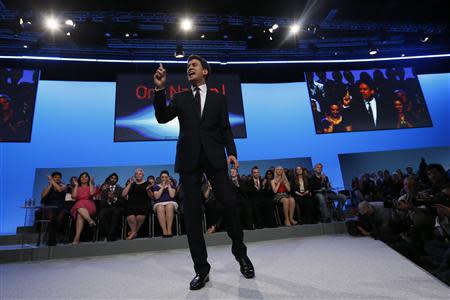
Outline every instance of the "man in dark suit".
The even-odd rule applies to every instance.
[[[202,204],[201,185],[203,173],[205,173],[210,181],[217,200],[221,202],[224,208],[225,220],[227,232],[232,241],[232,252],[240,266],[241,273],[247,278],[254,278],[254,268],[247,255],[247,250],[243,240],[243,233],[239,220],[236,197],[227,174],[227,165],[231,164],[238,168],[237,153],[228,116],[227,101],[223,95],[208,91],[206,83],[210,70],[208,62],[198,55],[192,55],[188,58],[187,75],[192,89],[174,95],[172,100],[167,106],[165,89],[166,77],[166,71],[161,63],[154,76],[155,90],[155,99],[154,103],[156,120],[160,123],[166,123],[178,116],[180,128],[176,154],[175,171],[179,173],[184,192],[184,214],[189,246],[196,274],[190,285],[190,289],[195,290],[202,288],[209,279],[210,266],[207,260],[207,252],[202,229],[201,204]]]
[[[373,81],[364,79],[366,80],[360,80],[358,85],[361,98],[361,100],[354,103],[352,121],[353,130],[369,130],[393,128],[392,119],[392,108],[388,99],[382,99],[376,95]]]
[[[251,170],[252,175],[248,182],[248,198],[253,210],[255,218],[255,224],[256,228],[260,229],[264,227],[266,222],[268,219],[267,217],[272,215],[273,209],[273,201],[267,203],[263,193],[263,180],[260,176],[260,171],[258,167],[254,166]]]

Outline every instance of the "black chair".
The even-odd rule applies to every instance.
[[[69,243],[70,238],[72,230],[72,224],[76,221],[71,217],[73,216],[69,215],[68,222],[66,229],[64,241],[65,243]],[[98,223],[99,221],[97,216],[92,217],[92,218],[96,223],[97,224],[96,228],[93,228],[92,231],[92,242],[94,242],[98,240]]]

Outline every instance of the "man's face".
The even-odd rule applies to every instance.
[[[56,183],[60,183],[61,181],[61,176],[59,175],[55,175],[54,174],[53,179],[55,182]]]
[[[233,168],[233,169],[230,170],[230,173],[231,177],[236,177],[237,175],[237,170]]]
[[[253,168],[252,173],[253,178],[258,179],[260,177],[260,173],[259,169],[254,169]]]
[[[5,98],[0,98],[0,110],[5,112],[10,110],[11,105],[10,105],[9,101]]]
[[[208,70],[203,68],[201,62],[197,59],[193,59],[188,62],[187,69],[187,73],[188,79],[191,84],[196,86],[200,84],[203,84],[205,80],[205,76],[208,74]]]
[[[349,106],[351,105],[351,101],[352,99],[350,95],[345,95],[343,98],[343,105],[345,106]]]
[[[317,174],[321,174],[323,170],[323,166],[321,164],[317,164],[314,168],[314,170]]]
[[[111,176],[109,180],[109,181],[111,185],[115,185],[117,182],[118,178],[115,176]]]
[[[364,100],[367,100],[372,98],[374,94],[374,90],[370,88],[367,84],[363,83],[362,82],[359,86],[359,90],[361,95]]]

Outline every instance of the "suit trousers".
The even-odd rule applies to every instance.
[[[190,252],[194,265],[195,273],[205,275],[209,273],[210,266],[207,260],[207,252],[202,225],[202,205],[203,199],[201,191],[202,177],[205,172],[211,184],[216,201],[219,201],[223,208],[225,222],[228,235],[232,241],[232,254],[238,259],[247,256],[247,249],[243,241],[243,233],[239,218],[236,194],[228,177],[226,169],[215,169],[209,161],[205,153],[202,149],[197,167],[193,172],[184,172],[180,173],[180,179],[183,186],[184,194],[184,206],[185,224]]]

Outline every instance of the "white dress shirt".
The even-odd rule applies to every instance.
[[[203,110],[205,105],[206,99],[207,88],[206,84],[204,84],[197,87],[201,90],[200,91],[201,107],[201,115],[203,114]],[[191,89],[193,93],[193,94],[195,98],[196,88],[196,87],[192,86],[191,85]]]
[[[373,98],[372,99],[368,101],[364,101],[367,110],[369,113],[369,102],[373,113],[374,123],[375,127],[377,123],[377,105],[376,100],[377,99]]]

